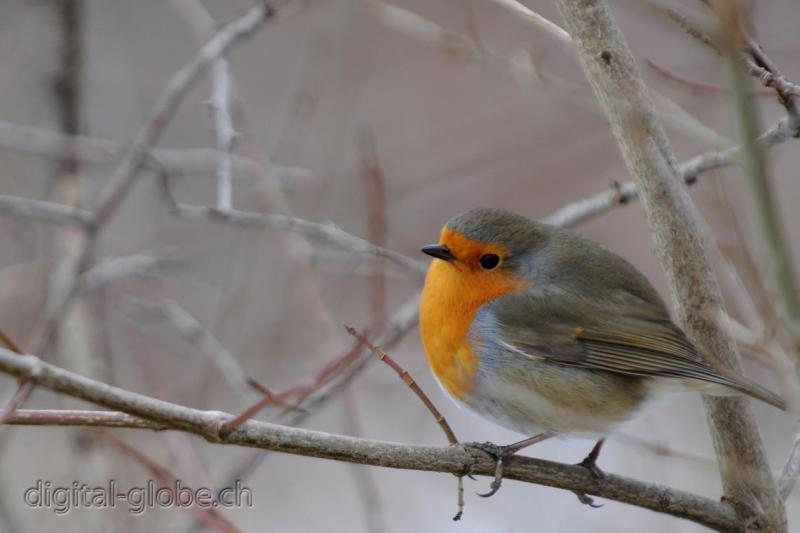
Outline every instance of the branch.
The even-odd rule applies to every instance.
[[[0,121],[0,149],[8,150],[57,159],[73,160],[86,164],[104,164],[118,161],[126,153],[130,145],[122,142],[94,137],[66,135],[55,131]],[[172,175],[212,174],[216,171],[219,152],[215,149],[207,148],[181,149],[151,148],[146,153],[145,167]],[[265,172],[274,173],[283,188],[292,188],[297,181],[309,181],[314,177],[309,170],[266,163],[262,164],[248,157],[234,154],[232,158],[232,171],[235,178],[254,178]]]
[[[150,118],[141,128],[105,187],[101,190],[93,215],[93,227],[83,237],[80,245],[69,265],[70,278],[63,283],[63,290],[48,302],[48,310],[41,325],[37,328],[32,344],[37,352],[48,348],[76,294],[79,273],[87,268],[91,258],[97,235],[122,201],[148,160],[149,148],[158,141],[167,125],[174,116],[181,102],[211,63],[224,54],[234,45],[254,33],[275,12],[265,3],[261,1],[240,17],[229,23],[213,36],[195,55],[189,62],[172,76],[156,104]]]
[[[217,208],[221,211],[226,211],[232,209],[232,156],[236,135],[230,113],[231,81],[229,73],[229,63],[226,58],[221,57],[214,61],[212,72],[212,85],[211,104],[216,133],[216,141],[218,153],[217,180]]]
[[[157,142],[165,128],[176,112],[184,97],[214,61],[223,56],[233,45],[250,36],[261,27],[266,20],[274,15],[274,11],[265,3],[259,2],[242,16],[227,25],[213,36],[195,55],[188,63],[173,75],[153,110],[151,117],[137,135],[123,160],[118,167],[101,193],[96,210],[96,219],[100,225],[114,210],[134,181],[147,160],[148,149]]]
[[[178,477],[165,467],[121,439],[111,432],[106,430],[101,430],[97,433],[120,452],[145,468],[157,480],[161,490],[173,492],[172,488]],[[238,533],[239,531],[228,519],[221,514],[216,506],[208,507],[200,507],[193,501],[189,506],[180,505],[179,508],[193,517],[208,528],[223,533]]]
[[[747,38],[747,51],[750,57],[745,56],[744,62],[750,74],[758,79],[766,87],[774,89],[782,106],[784,106],[790,116],[796,121],[800,121],[800,110],[797,105],[796,97],[800,95],[800,87],[790,82],[780,74],[776,66],[759,45],[751,38]]]
[[[213,443],[237,445],[360,464],[461,475],[465,472],[489,476],[494,474],[495,462],[483,453],[459,446],[439,447],[410,445],[349,437],[249,420],[229,433],[220,432],[223,424],[234,416],[225,412],[199,410],[149,397],[89,379],[44,362],[32,355],[21,356],[0,348],[0,370],[16,377],[35,379],[40,386],[134,416],[134,418],[118,413],[99,414],[71,411],[64,413],[56,411],[20,411],[10,419],[28,425],[47,418],[58,419],[61,425],[77,425],[84,418],[88,425],[99,426],[102,416],[114,427],[143,428],[149,423],[195,434]],[[589,494],[634,505],[694,521],[715,529],[734,530],[741,528],[738,518],[727,504],[674,489],[610,474],[598,481],[583,467],[515,456],[509,459],[505,471],[506,478]]]
[[[49,223],[87,227],[91,225],[93,221],[92,214],[86,210],[58,203],[20,197],[1,195],[0,200],[0,212],[13,216],[29,218],[40,221]]]
[[[727,54],[735,105],[739,120],[739,127],[746,152],[747,171],[746,175],[755,214],[755,225],[764,248],[769,267],[768,271],[772,287],[779,301],[784,321],[795,340],[795,344],[800,348],[800,291],[794,280],[794,268],[778,206],[769,177],[763,146],[757,140],[759,117],[747,94],[748,80],[743,70],[739,66],[735,52]],[[800,118],[794,94],[788,94],[780,88],[776,87],[781,103],[785,106],[794,124],[800,124]],[[776,68],[758,45],[751,40],[749,44],[750,52],[755,60],[761,64],[767,73],[777,73]]]
[[[679,320],[702,354],[715,354],[717,359],[714,363],[732,372],[741,372],[741,365],[734,341],[707,312],[722,308],[721,294],[705,252],[697,220],[698,216],[677,170],[674,156],[662,126],[654,115],[646,88],[637,70],[633,56],[603,0],[558,0],[558,6],[577,47],[581,64],[605,113],[628,168],[639,188],[654,238],[656,251],[665,269]],[[766,528],[776,531],[786,530],[785,512],[774,482],[750,404],[745,398],[706,398],[707,414],[721,472],[725,498],[734,504],[742,519],[749,523],[762,512]]]
[[[414,393],[419,399],[430,413],[442,430],[449,444],[458,444],[459,442],[449,424],[445,418],[415,381],[412,376],[384,351],[379,347],[373,344],[362,334],[358,332],[352,327],[346,325],[345,328],[348,333],[366,345],[376,358],[387,364],[404,382]]]
[[[18,409],[7,419],[5,424],[29,426],[68,426],[91,427],[146,429],[157,431],[169,429],[168,426],[160,424],[122,412],[91,410],[39,409]]]
[[[182,337],[207,356],[219,373],[237,395],[243,404],[247,405],[255,401],[256,396],[250,384],[250,379],[241,366],[235,355],[230,351],[207,329],[190,313],[175,300],[166,298],[157,305],[151,306],[142,305],[155,311],[170,323]]]
[[[792,448],[782,470],[778,483],[781,496],[784,500],[788,499],[800,475],[800,433],[795,438]]]
[[[569,203],[548,216],[544,221],[551,224],[568,227],[575,226],[587,220],[638,198],[638,191],[634,181],[627,181],[617,185],[611,190],[602,192],[584,199]],[[694,184],[700,174],[712,170],[731,166],[739,162],[745,150],[742,144],[722,150],[714,151],[698,155],[678,165],[677,173],[688,186]],[[758,137],[758,143],[765,148],[769,148],[800,135],[800,123],[785,117]]]
[[[422,277],[426,270],[426,264],[389,249],[380,247],[372,244],[366,240],[348,233],[333,225],[314,222],[288,215],[236,210],[231,210],[224,212],[210,207],[178,204],[175,209],[176,213],[187,218],[218,220],[245,226],[260,226],[295,231],[327,243],[332,244],[358,255],[365,255],[384,258],[401,267]]]
[[[179,264],[179,259],[172,257],[172,250],[152,250],[119,257],[109,258],[96,265],[81,275],[76,289],[78,293],[90,292],[125,279],[148,276],[162,267]]]

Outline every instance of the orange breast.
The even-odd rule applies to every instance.
[[[526,281],[509,278],[500,272],[473,270],[465,265],[452,264],[441,260],[434,260],[429,267],[420,301],[420,333],[427,361],[442,386],[454,397],[463,400],[469,393],[480,360],[470,345],[467,334],[478,308],[494,298],[519,289]]]

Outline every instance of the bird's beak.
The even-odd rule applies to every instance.
[[[443,245],[436,244],[434,245],[428,245],[421,248],[422,252],[435,258],[445,260],[443,261],[451,262],[456,259],[447,246]]]

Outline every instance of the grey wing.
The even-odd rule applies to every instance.
[[[684,334],[671,320],[664,309],[628,293],[613,294],[613,305],[607,301],[599,304],[576,298],[565,299],[545,290],[530,289],[502,297],[491,307],[495,318],[497,341],[506,348],[533,359],[558,364],[644,377],[667,377],[695,379],[737,388],[736,382],[718,373],[702,360],[693,345]]]

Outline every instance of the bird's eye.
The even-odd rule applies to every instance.
[[[480,257],[479,261],[482,268],[489,270],[493,269],[499,264],[500,260],[499,256],[495,254],[485,254]]]

